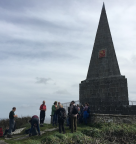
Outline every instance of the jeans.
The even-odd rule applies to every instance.
[[[57,114],[54,114],[53,117],[53,127],[55,123],[57,126]]]
[[[4,136],[7,135],[7,134],[9,130],[10,129],[6,129],[4,133]]]
[[[45,119],[45,111],[41,110],[40,113],[40,124],[43,124]]]
[[[87,119],[89,115],[87,112],[88,111],[84,111],[83,117],[85,125],[86,123],[87,125]]]
[[[39,121],[39,119],[35,118],[33,118],[31,122],[31,126],[30,133],[31,134],[34,127],[36,127],[39,134],[40,134]]]
[[[12,131],[13,131],[15,123],[14,119],[10,119],[9,122],[9,131],[8,132],[10,136]]]

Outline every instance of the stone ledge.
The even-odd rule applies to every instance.
[[[113,114],[98,114],[94,113],[89,115],[98,116],[106,116],[119,117],[136,117],[136,115],[123,115],[119,114],[121,115]]]

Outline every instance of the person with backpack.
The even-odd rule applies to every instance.
[[[71,124],[71,132],[72,134],[75,130],[76,133],[77,127],[77,119],[78,109],[76,105],[75,106],[75,101],[72,101],[71,103],[70,110]]]
[[[19,116],[15,115],[14,111],[15,112],[16,111],[16,107],[14,107],[13,106],[12,111],[10,111],[9,116],[9,128],[7,137],[10,138],[12,138],[11,133],[13,130],[15,125],[15,121],[14,118]]]
[[[45,119],[45,115],[46,109],[45,101],[43,101],[43,103],[40,107],[40,126],[44,126],[43,125]]]
[[[59,132],[60,134],[63,130],[63,134],[65,134],[64,123],[64,122],[66,118],[66,111],[60,103],[59,108],[60,109],[56,110],[56,113],[58,117],[59,128]]]

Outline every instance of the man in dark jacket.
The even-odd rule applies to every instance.
[[[29,135],[30,137],[32,134],[33,128],[35,128],[36,126],[39,136],[40,134],[39,121],[39,117],[37,115],[33,115],[35,116],[32,116],[31,120],[29,122],[31,123],[31,127]]]
[[[76,104],[75,106],[75,101],[72,101],[71,103],[70,110],[71,124],[71,132],[72,134],[75,130],[76,133],[77,127],[77,118],[78,110]]]
[[[16,107],[14,107],[13,106],[12,111],[10,111],[9,116],[9,128],[7,137],[10,138],[12,138],[11,134],[13,130],[15,125],[15,121],[14,118],[19,116],[15,115],[14,111],[15,112],[16,111]]]
[[[62,105],[60,105],[60,107],[56,112],[56,113],[58,116],[59,129],[59,133],[61,133],[62,130],[64,135],[65,134],[64,123],[64,122],[66,118],[66,112]]]

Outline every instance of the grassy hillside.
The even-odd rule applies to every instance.
[[[70,131],[67,126],[66,129],[66,134],[61,134],[57,131],[49,132],[47,132],[41,136],[35,136],[28,138],[24,140],[14,141],[16,140],[6,140],[7,143],[14,144],[135,144],[136,142],[136,125],[134,124],[122,124],[106,123],[104,124],[94,124],[89,126],[83,125],[79,125],[76,133],[70,133]],[[48,129],[53,127],[49,124],[45,124],[41,129],[42,130]],[[31,126],[27,124],[27,128],[29,128]]]

